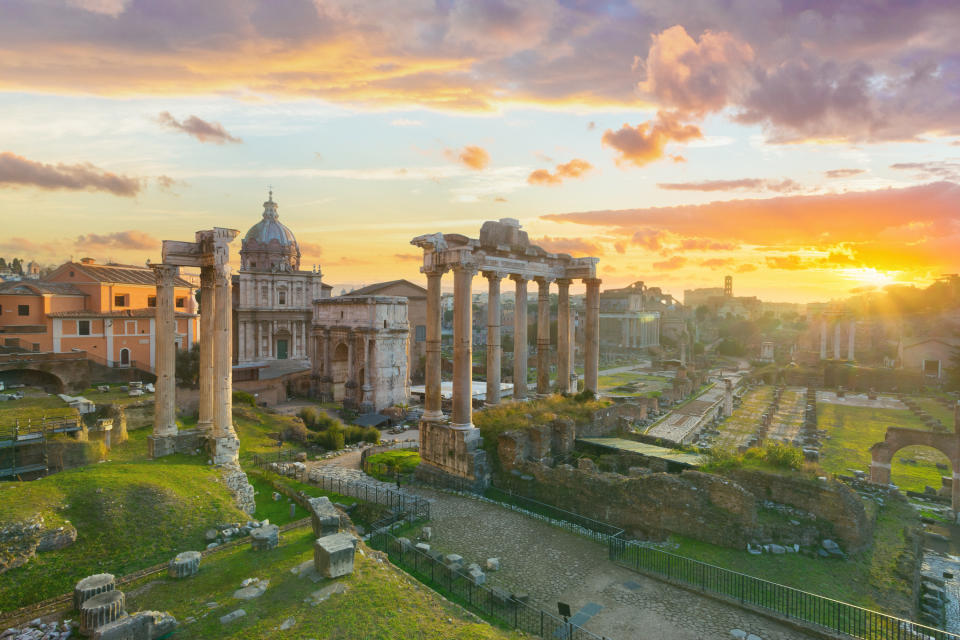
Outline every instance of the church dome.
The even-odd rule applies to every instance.
[[[241,257],[241,269],[251,271],[286,271],[299,269],[300,259],[300,248],[292,231],[278,220],[278,204],[272,200],[272,191],[264,205],[262,220],[252,226],[242,240]]]

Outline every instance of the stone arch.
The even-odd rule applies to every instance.
[[[891,477],[891,465],[894,455],[903,448],[911,446],[926,446],[942,452],[949,459],[952,469],[952,508],[955,514],[960,513],[960,433],[940,433],[901,428],[888,428],[884,441],[874,444],[871,448],[871,481],[880,484],[889,484]]]
[[[345,342],[339,342],[336,346],[333,352],[332,362],[330,364],[330,373],[332,380],[334,401],[338,402],[342,402],[346,393],[346,384],[349,371],[349,348]]]
[[[25,384],[24,385],[40,387],[49,393],[63,393],[66,386],[62,378],[51,372],[32,368],[19,368],[0,371],[0,381],[3,381],[8,390],[13,385]]]

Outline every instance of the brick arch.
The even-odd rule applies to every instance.
[[[942,433],[892,427],[887,430],[884,441],[874,444],[871,448],[871,482],[889,485],[891,476],[891,463],[894,456],[901,449],[911,446],[927,446],[942,452],[949,460],[952,467],[952,508],[955,514],[960,513],[960,433]]]

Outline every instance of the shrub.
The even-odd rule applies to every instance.
[[[290,422],[284,426],[280,434],[281,440],[295,442],[302,444],[304,444],[308,441],[309,433],[304,425],[296,422]]]
[[[256,399],[252,394],[242,391],[233,391],[232,396],[232,400],[234,404],[241,404],[248,405],[251,407],[256,407]]]
[[[779,443],[772,443],[767,445],[764,451],[764,459],[770,465],[778,467],[798,470],[802,468],[804,464],[804,456],[801,450],[795,447]]]

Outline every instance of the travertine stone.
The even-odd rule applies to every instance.
[[[156,640],[172,632],[177,627],[177,622],[174,617],[165,612],[153,611],[140,611],[107,624],[97,629],[93,635],[93,640]]]
[[[316,571],[327,578],[336,578],[353,573],[354,557],[357,541],[351,534],[339,533],[316,539],[314,550],[314,562]]]
[[[527,375],[528,361],[527,338],[527,279],[518,275],[512,275],[511,279],[515,282],[514,337],[513,399],[524,399],[527,394]]]
[[[173,578],[182,578],[194,575],[198,572],[201,558],[201,554],[196,551],[187,551],[177,554],[170,562],[168,568],[168,575]]]
[[[486,346],[487,350],[486,375],[487,380],[486,401],[487,406],[499,404],[501,399],[500,383],[501,379],[501,314],[500,283],[503,276],[497,272],[484,272],[483,274],[488,280],[488,313]]]
[[[109,590],[96,595],[84,601],[79,608],[80,632],[87,635],[99,628],[118,619],[124,613],[125,597],[121,591],[115,590]]]
[[[78,611],[81,605],[90,598],[100,593],[115,590],[115,579],[113,575],[108,573],[102,573],[89,576],[79,581],[75,586],[73,598],[73,608]]]
[[[321,497],[313,498],[309,500],[314,535],[318,538],[338,533],[340,525],[340,518],[339,513],[326,495]]]
[[[164,264],[150,265],[154,271],[156,280],[156,328],[155,367],[157,379],[155,383],[155,408],[153,436],[160,438],[172,436],[178,432],[175,420],[175,356],[176,352],[175,331],[174,283],[178,272],[178,267]],[[152,454],[154,458],[170,453],[166,447],[154,447]]]
[[[211,440],[212,448],[211,452],[214,464],[223,464],[237,460],[239,444],[232,422],[232,321],[231,294],[232,288],[230,267],[226,264],[216,264],[214,271],[215,292],[214,309],[215,314],[214,341],[214,421]]]
[[[461,264],[454,267],[454,347],[453,380],[453,401],[451,421],[451,428],[468,430],[473,428],[472,419],[472,299],[471,284],[477,268],[469,264]]]
[[[250,534],[251,540],[251,549],[258,551],[269,550],[277,547],[279,542],[279,526],[271,524],[253,529]]]
[[[599,287],[602,281],[597,278],[589,278],[584,280],[586,287],[586,310],[585,333],[584,364],[584,383],[585,389],[597,394],[598,388],[599,362]]]
[[[538,290],[537,325],[537,394],[542,397],[550,394],[550,307],[549,290],[550,280],[546,278],[537,278]]]
[[[573,367],[572,348],[572,330],[569,288],[571,281],[567,279],[558,279],[558,331],[557,362],[558,372],[557,385],[560,390],[565,392],[576,391],[575,387],[571,389]]]
[[[214,402],[214,367],[215,301],[214,267],[210,266],[201,267],[200,276],[200,286],[201,326],[199,380],[200,390],[198,429],[205,434],[209,434],[213,428]]]

